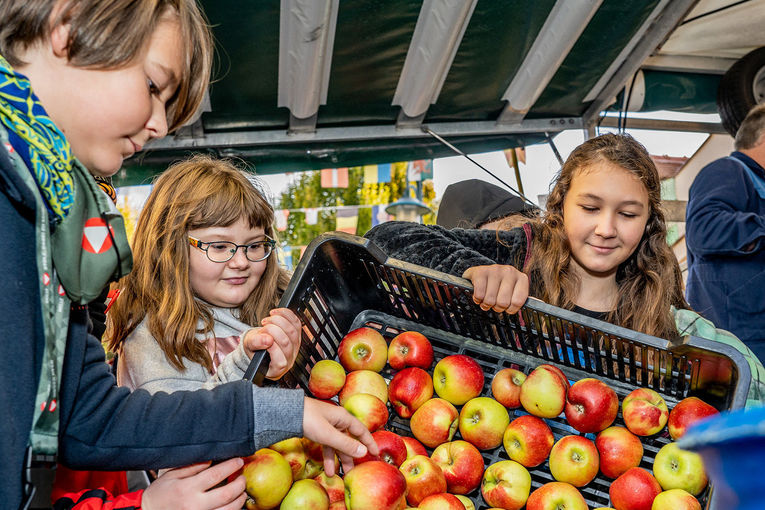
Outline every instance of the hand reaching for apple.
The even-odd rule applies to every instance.
[[[270,315],[261,321],[262,327],[249,329],[244,335],[242,339],[245,351],[250,359],[257,350],[267,350],[270,356],[270,363],[266,377],[270,379],[278,379],[282,376],[292,367],[299,351],[301,324],[297,316],[290,310],[286,308],[278,308],[270,311]]]
[[[304,401],[303,432],[304,437],[323,445],[324,469],[328,476],[335,475],[335,455],[336,453],[346,473],[353,468],[353,459],[363,457],[368,452],[374,456],[379,456],[379,449],[368,429],[357,419],[342,407],[330,404],[306,397]]]
[[[162,510],[178,508],[179,502],[184,501],[184,508],[192,510],[238,510],[242,508],[246,500],[244,476],[240,476],[228,483],[220,487],[213,488],[243,466],[242,458],[234,458],[210,467],[210,462],[196,464],[166,471],[144,491],[141,501],[141,509],[146,510]]]
[[[470,280],[474,286],[473,299],[476,304],[480,305],[481,309],[486,311],[492,309],[497,312],[516,313],[525,302],[529,295],[529,281],[528,276],[512,266],[495,264],[493,265],[474,266],[468,269],[463,273],[462,277]]]

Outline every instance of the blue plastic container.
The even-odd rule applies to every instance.
[[[678,442],[679,447],[696,451],[702,455],[710,479],[713,485],[712,507],[717,509],[732,510],[760,510],[765,508],[765,407],[728,412],[692,427]]]

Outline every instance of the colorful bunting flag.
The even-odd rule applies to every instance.
[[[305,223],[308,225],[316,225],[318,222],[318,208],[310,208],[305,210]]]
[[[275,213],[275,219],[276,227],[278,231],[283,231],[287,229],[287,219],[290,213],[289,210],[276,210]]]
[[[350,234],[356,234],[358,219],[358,208],[354,207],[350,207],[342,209],[338,209],[336,216],[336,230],[346,232]]]
[[[321,169],[321,188],[348,188],[348,170],[347,166],[342,168],[326,169]]]
[[[433,178],[432,160],[416,160],[410,162],[407,169],[407,181],[422,181]]]
[[[371,225],[374,226],[391,220],[393,218],[388,214],[385,209],[389,205],[387,204],[384,205],[374,205],[372,208],[372,212]]]
[[[379,182],[378,177],[378,165],[363,165],[364,181],[365,184],[377,183]]]
[[[391,181],[391,166],[390,162],[385,164],[378,165],[378,182],[383,183],[387,183]]]

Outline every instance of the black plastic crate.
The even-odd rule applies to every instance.
[[[675,343],[626,329],[530,299],[517,315],[483,311],[473,303],[469,281],[387,257],[370,240],[341,233],[321,235],[309,245],[280,303],[294,310],[304,324],[302,345],[294,367],[282,378],[282,385],[306,388],[311,367],[322,358],[336,359],[337,348],[344,335],[353,329],[364,326],[379,330],[388,341],[399,332],[413,330],[423,333],[432,342],[437,360],[451,354],[463,353],[475,358],[485,371],[486,379],[483,395],[490,395],[491,378],[502,368],[513,367],[528,373],[541,363],[550,363],[560,368],[571,381],[594,376],[610,385],[622,399],[636,387],[651,387],[664,397],[670,409],[683,398],[694,394],[722,410],[743,408],[751,379],[749,367],[742,355],[730,346],[695,337],[686,337]],[[590,507],[609,506],[608,490],[611,480],[600,475],[581,490]],[[644,456],[641,466],[650,471],[656,452],[670,440],[666,428],[662,434],[643,438]],[[552,479],[546,463],[530,470],[533,490]],[[560,417],[546,422],[550,425],[556,440],[565,435],[578,433]],[[391,410],[387,429],[410,436],[408,421],[400,418]],[[502,446],[483,453],[486,465],[509,458]],[[715,508],[713,491],[709,487],[699,498],[706,509]],[[478,490],[469,495],[479,509],[487,508]],[[526,412],[521,410],[510,411],[511,419]],[[615,424],[624,425],[620,412]],[[389,381],[392,373],[384,372]]]

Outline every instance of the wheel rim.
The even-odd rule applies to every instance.
[[[753,89],[753,95],[754,99],[757,104],[765,103],[765,66],[762,66],[755,75],[752,85]]]

